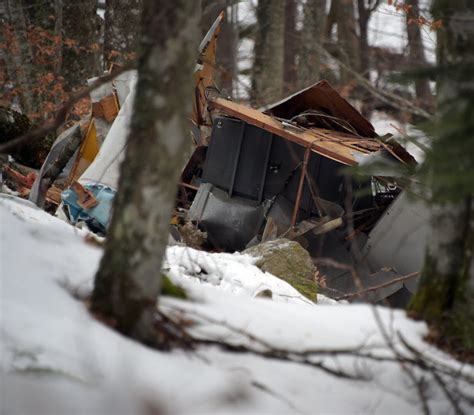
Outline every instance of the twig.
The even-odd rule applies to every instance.
[[[352,354],[357,354],[359,347],[348,349],[325,349],[315,350],[308,352],[298,352],[277,348],[268,343],[264,340],[257,337],[252,334],[231,326],[227,322],[219,321],[207,316],[197,313],[193,310],[193,316],[228,329],[234,333],[244,336],[250,341],[263,347],[263,351],[243,344],[234,344],[218,339],[210,339],[200,338],[188,335],[196,345],[216,346],[222,349],[236,353],[249,353],[270,359],[286,361],[302,364],[317,368],[327,373],[337,377],[354,380],[364,380],[363,375],[352,374],[326,366],[320,361],[315,361],[311,358],[318,356],[334,356]],[[175,310],[184,313],[186,310],[175,308]]]
[[[0,153],[4,153],[26,143],[40,139],[56,130],[64,123],[69,112],[77,102],[86,97],[94,90],[104,84],[116,78],[120,74],[134,68],[134,64],[129,64],[109,74],[102,76],[90,85],[87,87],[73,94],[69,100],[56,112],[55,118],[51,121],[46,122],[42,125],[29,131],[21,136],[0,145]]]
[[[418,276],[421,273],[418,271],[398,278],[396,278],[390,281],[376,286],[370,287],[361,291],[351,293],[339,296],[340,297],[333,298],[338,301],[358,296],[361,296],[370,292],[375,291],[379,289],[384,288],[398,282],[406,281],[407,280]]]
[[[412,367],[407,365],[407,359],[415,367],[419,366],[419,362],[412,359],[408,359],[396,350],[392,340],[386,331],[376,306],[372,306],[371,308],[377,325],[384,340],[394,355],[400,366],[400,367],[412,381],[420,398],[424,415],[430,415],[430,409],[428,404],[428,400],[424,386],[424,377],[418,380],[414,372]],[[423,366],[422,370],[426,370]]]
[[[400,332],[397,332],[399,338],[402,343],[415,357],[419,362],[421,367],[426,370],[430,372],[434,379],[438,384],[448,400],[449,400],[455,410],[455,414],[464,414],[464,412],[460,406],[459,407],[458,399],[453,395],[453,391],[450,390],[445,381],[441,376],[439,372],[444,372],[435,366],[430,365],[428,360],[426,358],[421,352],[411,345],[408,342],[402,335]],[[459,391],[458,392],[460,397],[464,399],[472,405],[472,398],[466,396]],[[448,373],[443,373],[446,374],[454,378],[454,374],[450,372]],[[455,377],[459,376],[458,372]]]
[[[346,270],[350,272],[352,278],[357,288],[362,295],[364,294],[364,288],[361,280],[354,267],[350,265],[342,263],[330,258],[317,258],[312,261],[316,264],[325,265],[338,269]]]
[[[321,43],[317,42],[316,45],[324,54],[333,59],[341,66],[355,77],[356,81],[370,93],[380,99],[384,102],[402,111],[408,111],[414,114],[429,120],[432,119],[433,115],[406,99],[386,89],[377,88],[368,80],[358,72],[346,64],[328,51]]]

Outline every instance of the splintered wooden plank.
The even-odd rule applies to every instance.
[[[220,110],[229,115],[239,119],[303,146],[310,147],[314,152],[346,165],[357,165],[355,155],[363,155],[371,150],[358,149],[353,146],[355,136],[351,136],[347,134],[326,130],[318,132],[318,129],[300,130],[296,127],[286,126],[276,119],[250,107],[220,98],[216,98],[208,101],[209,108]],[[347,146],[343,141],[348,140]]]

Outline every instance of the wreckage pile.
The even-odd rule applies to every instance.
[[[265,268],[291,283],[310,298],[315,298],[316,289],[333,298],[361,299],[357,292],[368,291],[364,299],[376,302],[387,299],[395,305],[404,306],[416,286],[416,275],[422,263],[427,216],[425,207],[408,199],[390,175],[367,176],[357,182],[347,171],[347,166],[354,166],[373,158],[382,158],[393,164],[415,164],[414,159],[400,145],[386,137],[379,137],[371,124],[324,80],[266,108],[254,109],[222,97],[212,80],[221,15],[201,43],[195,77],[194,109],[191,124],[193,151],[182,171],[171,234],[178,240],[187,241],[211,251],[244,251],[267,259],[261,261]],[[120,162],[123,158],[131,115],[136,74],[132,71],[121,75],[91,95],[92,112],[85,125],[77,124],[59,136],[36,178],[29,194],[30,200],[43,207],[45,199],[58,204],[58,214],[73,224],[84,223],[94,232],[105,234],[110,217],[113,198],[117,189]],[[290,265],[279,274],[279,266],[269,263],[275,252],[280,253]],[[287,253],[289,246],[298,254],[293,256]]]

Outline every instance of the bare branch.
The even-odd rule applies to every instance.
[[[370,287],[361,291],[356,292],[343,295],[335,298],[337,301],[355,297],[358,296],[362,296],[368,293],[391,285],[395,283],[405,281],[417,277],[420,273],[419,271],[409,274],[405,275],[382,284],[376,286]]]
[[[328,57],[334,60],[347,71],[353,75],[357,82],[369,92],[380,99],[384,102],[400,110],[410,112],[429,120],[434,116],[407,99],[406,99],[392,92],[385,89],[375,87],[373,84],[357,71],[352,68],[339,59],[328,51],[322,44],[318,43],[318,45],[322,52]]]

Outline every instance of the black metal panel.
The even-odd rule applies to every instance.
[[[319,164],[318,171],[318,175],[316,179],[316,182],[320,197],[329,201],[339,203],[344,202],[341,199],[341,194],[343,186],[343,177],[341,174],[341,170],[344,166],[337,162],[319,155],[314,155],[318,157],[317,163]]]
[[[235,119],[224,117],[218,117],[215,121],[203,173],[203,181],[210,183],[230,193],[255,200],[270,199],[276,195],[280,195],[290,202],[295,203],[305,150],[305,148],[259,128]],[[307,168],[308,174],[312,177],[317,196],[336,203],[343,203],[343,178],[340,171],[343,166],[339,163],[313,153],[310,158]],[[313,202],[309,184],[305,181],[301,202],[301,209],[307,213],[318,214]]]
[[[203,171],[203,181],[211,183],[220,188],[228,191],[231,185],[234,165],[239,152],[241,131],[244,124],[242,121],[229,118],[218,118],[215,121],[210,144],[207,152],[206,159]]]
[[[242,123],[240,132],[237,152],[234,159],[234,163],[233,167],[232,172],[231,182],[229,186],[229,192],[228,190],[229,197],[232,197],[234,189],[235,180],[237,176],[237,173],[239,166],[240,155],[241,151],[242,145],[246,131],[247,124],[246,123]]]
[[[268,167],[264,191],[264,198],[269,199],[278,194],[284,194],[290,200],[295,201],[299,177],[299,166],[303,159],[305,149],[302,147],[275,135],[268,163]]]
[[[257,127],[251,125],[247,125],[241,151],[235,183],[234,190],[236,194],[250,198],[255,200],[259,199],[263,174],[266,169],[265,161],[268,150],[271,144],[271,133]]]
[[[260,185],[258,200],[260,202],[264,201],[263,200],[264,189],[266,181],[266,177],[269,169],[268,168],[268,167],[274,136],[272,133],[270,136],[270,142],[268,146],[267,147],[264,164],[264,168],[262,174]]]
[[[203,173],[203,181],[208,182],[230,193],[256,200],[258,200],[261,192],[262,181],[266,168],[265,163],[271,142],[271,134],[262,129],[231,118],[219,117],[215,121]]]

